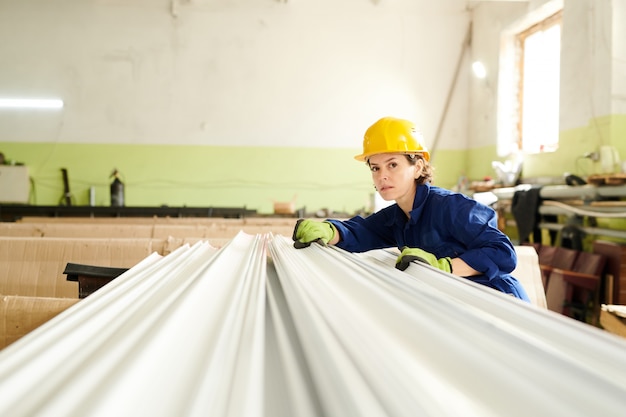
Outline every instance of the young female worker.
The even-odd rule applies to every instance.
[[[495,211],[462,194],[453,192],[431,185],[432,169],[429,163],[430,155],[423,145],[422,139],[412,122],[396,118],[387,117],[379,120],[366,131],[363,142],[363,153],[354,158],[360,161],[364,161],[370,169],[375,187],[383,199],[397,203],[365,218],[358,216],[345,221],[330,219],[322,222],[313,220],[298,220],[294,230],[294,246],[298,248],[305,247],[315,240],[334,245],[351,252],[359,252],[396,246],[402,250],[395,266],[404,271],[412,261],[425,262],[442,270],[474,281],[524,300],[529,301],[527,294],[518,280],[510,275],[516,265],[517,259],[512,243],[505,234],[498,229]]]

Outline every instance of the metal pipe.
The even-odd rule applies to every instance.
[[[539,194],[542,199],[571,199],[594,200],[606,197],[626,197],[626,185],[616,186],[598,186],[590,185],[578,186],[556,185],[547,185],[541,187]],[[497,188],[491,191],[500,199],[512,199],[515,192],[529,189],[532,186],[528,184],[523,184],[514,187]]]

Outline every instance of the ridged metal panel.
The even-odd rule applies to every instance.
[[[614,415],[626,408],[626,340],[424,265],[411,265],[405,273],[394,269],[395,254],[384,251],[355,254],[316,245],[296,251],[287,237],[266,235],[252,236],[241,233],[218,251],[206,243],[183,247],[165,257],[150,256],[116,280],[0,352],[0,416],[330,416],[445,416]]]

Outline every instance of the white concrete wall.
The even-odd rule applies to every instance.
[[[497,136],[498,89],[500,56],[501,49],[502,33],[511,23],[519,19],[528,11],[528,4],[521,2],[486,2],[478,5],[472,10],[473,30],[471,48],[471,62],[480,61],[485,65],[488,74],[484,80],[471,76],[470,102],[469,111],[469,127],[471,148],[496,145]]]
[[[560,131],[585,127],[596,118],[613,114],[624,114],[626,106],[626,35],[623,23],[626,17],[626,0],[563,0],[560,102]],[[471,81],[469,136],[471,147],[479,147],[496,143],[498,134],[496,130],[496,114],[499,104],[497,100],[498,61],[502,50],[499,46],[503,33],[520,30],[532,23],[532,16],[552,8],[549,0],[527,2],[487,2],[478,4],[473,10],[474,32],[472,46],[472,60],[482,60],[487,66],[489,73],[486,82],[475,79]]]
[[[584,126],[593,118],[611,114],[611,46],[612,42],[611,33],[611,1],[581,0],[565,0],[563,16],[561,65],[561,106],[560,131]]]
[[[428,142],[435,136],[469,19],[464,0],[431,1],[427,0],[297,0],[282,2],[271,0],[89,0],[0,1],[0,96],[58,96],[66,102],[63,110],[56,113],[0,111],[0,141],[90,143],[179,144],[339,147],[359,148],[364,130],[378,118],[389,114],[413,119],[422,125]],[[456,88],[443,128],[440,148],[464,149],[467,145],[467,77]]]
[[[612,114],[626,114],[626,0],[612,0],[612,33],[611,35],[612,43]]]

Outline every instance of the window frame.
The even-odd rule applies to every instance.
[[[531,154],[536,152],[527,152],[523,150],[523,138],[521,130],[522,117],[521,112],[523,101],[521,83],[523,72],[523,61],[521,57],[522,49],[519,44],[518,37],[521,33],[527,36],[532,32],[545,28],[546,24],[554,24],[554,19],[559,19],[557,23],[561,25],[561,33],[563,26],[563,16],[564,0],[550,0],[540,7],[523,15],[520,19],[503,28],[501,33],[498,72],[496,131],[497,153],[498,157],[508,157],[512,155],[521,155],[525,153]]]
[[[522,31],[516,35],[516,48],[518,48],[519,58],[518,66],[517,70],[519,75],[517,90],[518,111],[517,120],[517,150],[524,150],[524,131],[523,127],[524,117],[524,84],[525,78],[524,74],[525,60],[525,40],[532,35],[546,30],[560,24],[562,32],[562,9],[548,17]],[[539,153],[546,152],[541,144]],[[558,137],[556,144],[558,147]]]

